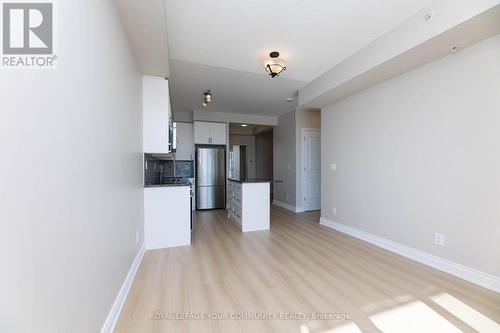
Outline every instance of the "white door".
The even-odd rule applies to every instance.
[[[319,210],[321,203],[321,171],[320,167],[321,163],[321,158],[320,154],[321,150],[321,138],[319,130],[309,129],[303,129],[303,136],[303,183],[304,210],[308,211],[313,210]]]

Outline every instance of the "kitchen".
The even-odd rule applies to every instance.
[[[147,250],[190,245],[192,238],[191,234],[196,228],[196,210],[227,209],[228,223],[232,223],[243,232],[270,229],[270,208],[272,188],[272,126],[230,122],[221,120],[215,121],[196,120],[191,122],[173,121],[170,102],[169,81],[165,78],[144,75],[143,80],[143,107],[144,195],[145,246]],[[241,144],[242,138],[248,142]]]
[[[199,332],[500,332],[500,172],[500,99],[500,1],[396,0],[370,1],[187,1],[165,0],[32,1],[3,0],[2,5],[2,57],[52,57],[55,66],[48,68],[7,66],[0,76],[0,153],[0,199],[2,286],[0,332],[74,333]],[[216,148],[216,173],[208,171],[202,182],[197,171],[197,149]],[[256,318],[263,313],[315,316],[341,315],[341,320],[246,320],[238,315]],[[230,320],[194,320],[199,313],[229,315]],[[272,197],[271,224],[267,225],[268,204]],[[174,314],[186,314],[186,319],[173,319]],[[195,210],[199,201],[208,209]]]

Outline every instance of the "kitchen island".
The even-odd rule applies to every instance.
[[[268,230],[270,227],[270,180],[256,179],[234,180],[229,178],[228,189],[228,220],[236,225],[244,232],[263,230]]]

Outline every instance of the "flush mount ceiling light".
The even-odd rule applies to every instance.
[[[241,124],[241,127],[247,127],[249,125],[245,124]]]
[[[282,71],[286,70],[287,63],[283,58],[279,59],[280,53],[276,51],[274,51],[269,54],[270,58],[265,60],[263,63],[263,66],[267,73],[273,78],[279,75]]]
[[[202,104],[205,108],[211,101],[212,103],[213,98],[212,94],[210,90],[208,90],[203,93],[203,100]]]

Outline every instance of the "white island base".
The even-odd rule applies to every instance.
[[[228,218],[230,222],[234,223],[244,232],[266,230],[270,228],[270,181],[236,181],[230,180],[228,187],[228,196],[229,200],[228,213]]]

